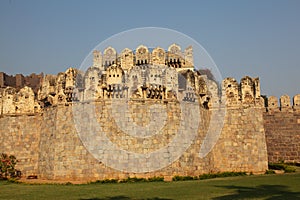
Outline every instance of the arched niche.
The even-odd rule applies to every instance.
[[[137,47],[136,52],[136,65],[150,64],[149,63],[149,51],[147,47],[143,45],[141,45]]]
[[[165,65],[165,60],[166,58],[165,51],[164,49],[160,47],[155,47],[157,48],[153,49],[152,54],[152,63],[155,65]]]
[[[132,66],[133,68],[134,62],[134,58],[133,51],[131,49],[125,48],[121,53],[121,65],[122,69],[127,70],[129,70]]]
[[[116,50],[110,46],[108,47],[104,50],[103,57],[103,64],[105,67],[106,68],[111,65],[114,64],[116,64],[117,54]]]

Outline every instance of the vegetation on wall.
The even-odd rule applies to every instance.
[[[20,177],[21,175],[20,171],[15,169],[15,166],[17,163],[18,162],[15,156],[13,155],[9,155],[5,153],[1,153],[0,156],[0,179],[6,179]]]

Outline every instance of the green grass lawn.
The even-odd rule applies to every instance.
[[[95,184],[79,185],[68,185],[44,184],[40,185],[18,184],[4,181],[0,181],[0,199],[58,199],[113,200],[122,199],[120,200],[141,199],[157,200],[170,199],[212,199],[216,200],[233,199],[265,199],[269,200],[286,199],[300,199],[300,173],[291,173],[293,174],[270,175],[243,176],[237,177],[209,179],[209,180],[186,181],[170,182],[156,182],[134,183]]]

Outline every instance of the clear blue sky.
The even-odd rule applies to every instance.
[[[292,96],[300,92],[300,1],[277,0],[237,1],[228,0],[196,1],[161,1],[157,0],[145,1],[94,1],[90,0],[86,1],[56,0],[49,1],[17,0],[0,0],[0,70],[10,74],[22,73],[26,74],[43,72],[55,74],[71,66],[78,68],[86,55],[99,43],[112,35],[132,28],[153,26],[173,29],[186,34],[196,40],[206,49],[213,59],[224,77],[233,77],[238,80],[245,75],[261,78],[262,94],[279,96],[285,94]]]

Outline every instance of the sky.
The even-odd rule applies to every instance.
[[[60,0],[0,0],[0,70],[8,74],[16,74],[20,73],[28,75],[34,73],[56,74],[70,67],[79,67],[89,53],[101,42],[118,33],[135,28],[148,27],[159,27],[171,29],[185,34],[201,44],[209,54],[217,66],[223,78],[232,77],[239,81],[243,76],[259,77],[261,82],[261,93],[268,96],[280,96],[286,94],[292,97],[296,94],[300,94],[300,1],[294,0],[271,0],[243,0],[179,1],[163,1],[159,0],[143,1],[130,0],[126,1]]]

